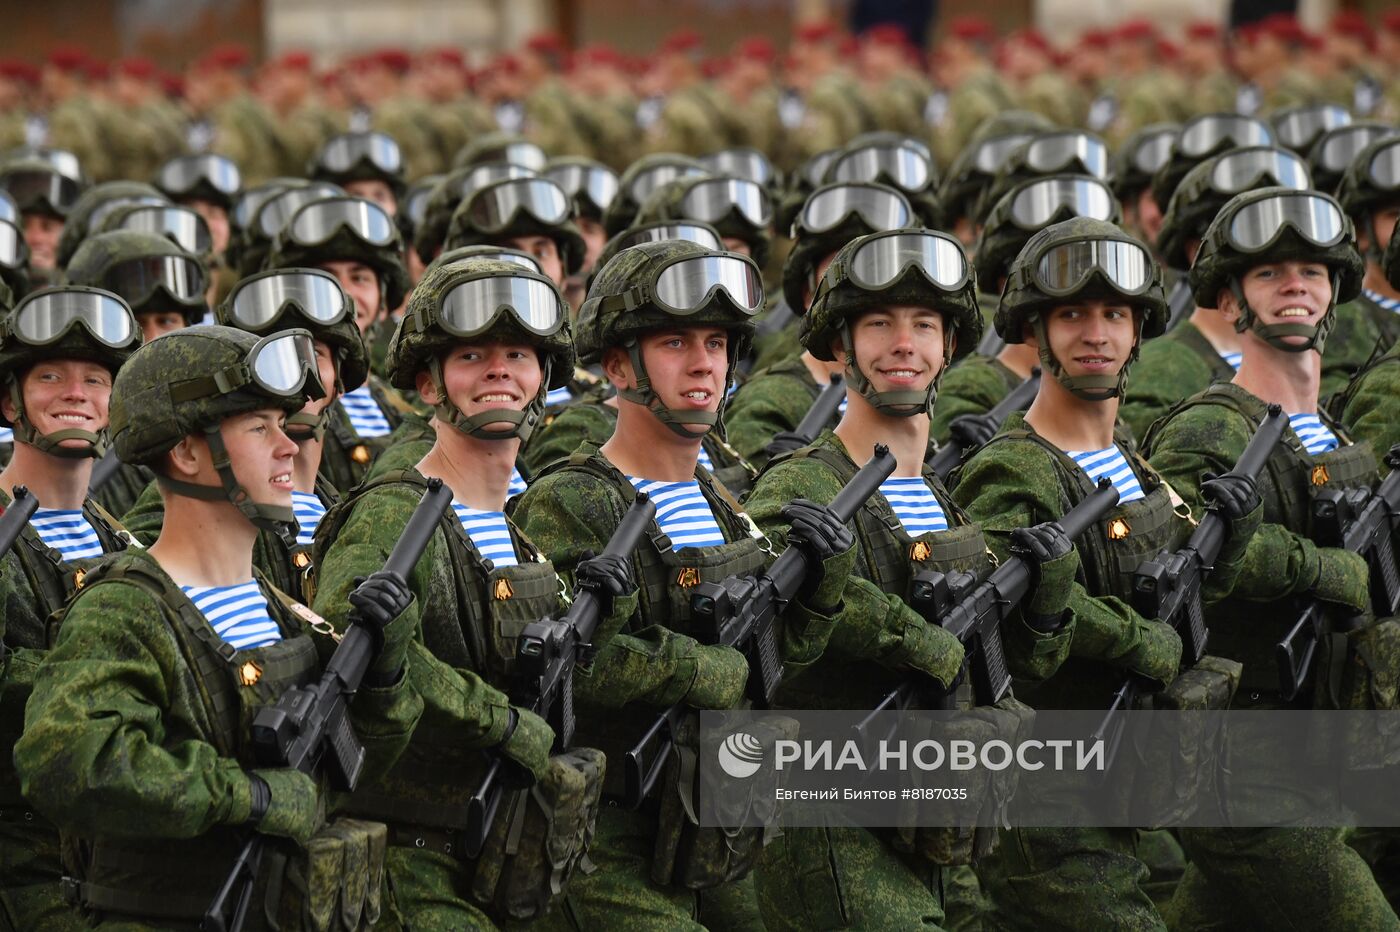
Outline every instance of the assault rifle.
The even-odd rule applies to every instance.
[[[1133,578],[1133,604],[1140,615],[1169,623],[1177,632],[1182,642],[1181,669],[1187,669],[1195,665],[1205,653],[1208,634],[1205,625],[1201,593],[1204,578],[1212,569],[1229,534],[1228,520],[1218,509],[1208,508],[1185,545],[1175,551],[1164,550],[1138,567]],[[1256,482],[1289,422],[1280,405],[1268,406],[1268,412],[1228,475],[1244,477]],[[1126,722],[1120,715],[1132,708],[1146,686],[1139,677],[1129,675],[1115,692],[1103,719],[1090,738],[1106,741],[1107,763],[1110,767],[1120,744]]]
[[[782,679],[782,662],[778,652],[774,622],[797,595],[813,568],[811,558],[798,545],[790,544],[767,569],[753,576],[731,576],[718,583],[699,583],[692,589],[691,602],[697,622],[706,628],[699,639],[707,643],[734,647],[746,655],[750,669],[745,693],[756,708],[768,708]],[[651,792],[662,773],[672,745],[672,737],[689,707],[679,702],[660,715],[635,746],[627,752],[625,764],[626,802],[630,808],[638,808]],[[893,473],[897,462],[886,445],[877,444],[873,456],[834,497],[829,507],[840,522],[849,523],[863,504],[878,491],[880,483]]]
[[[37,498],[31,494],[25,486],[15,486],[11,503],[5,507],[0,515],[0,558],[11,550],[40,505]]]
[[[1173,285],[1167,295],[1168,317],[1166,328],[1166,333],[1176,329],[1181,323],[1187,319],[1195,307],[1195,300],[1189,283],[1188,276],[1182,275]]]
[[[1372,605],[1377,618],[1400,614],[1400,566],[1397,562],[1396,538],[1400,533],[1400,443],[1391,448],[1385,459],[1391,470],[1375,489],[1325,490],[1318,493],[1311,504],[1315,542],[1322,546],[1339,547],[1364,556],[1368,564]],[[1325,627],[1326,614],[1315,598],[1303,611],[1299,619],[1275,649],[1282,694],[1290,701],[1300,692],[1312,666],[1318,639]]]
[[[995,434],[1004,420],[1012,413],[1026,410],[1035,398],[1040,382],[1040,369],[1036,367],[1029,378],[1016,387],[994,407],[984,414],[966,414],[954,419],[952,423],[956,424],[965,419],[972,419],[981,422],[988,439]],[[945,481],[951,472],[963,461],[963,450],[957,442],[952,439],[929,458],[928,463],[941,481]]]
[[[844,377],[837,374],[831,376],[830,381],[814,401],[798,425],[791,431],[779,432],[765,448],[770,457],[779,455],[811,444],[836,414],[845,395]]]
[[[365,761],[365,751],[351,725],[347,710],[380,646],[378,632],[361,622],[356,611],[352,609],[347,627],[318,681],[308,686],[288,688],[275,705],[261,708],[251,724],[251,741],[255,759],[262,768],[293,768],[311,776],[324,766],[332,789],[348,792],[356,787]],[[201,922],[202,932],[237,932],[242,929],[262,858],[264,835],[254,833],[244,846]],[[407,579],[424,553],[453,495],[439,478],[428,479],[428,488],[383,567]]]
[[[965,649],[964,670],[970,677],[977,705],[993,705],[1009,690],[1012,678],[1007,666],[999,626],[1030,589],[1033,569],[1024,558],[1012,556],[1001,564],[979,584],[971,573],[921,572],[914,577],[910,605],[931,624],[938,625],[957,637]],[[1073,542],[1117,504],[1118,491],[1106,477],[1100,480],[1095,490],[1057,521]],[[921,696],[929,692],[927,680],[918,674],[908,677],[892,691],[855,727],[859,738],[864,743],[879,714],[907,709]]]
[[[592,638],[602,619],[602,605],[597,595],[589,591],[579,591],[564,614],[529,624],[524,630],[517,645],[517,675],[520,683],[511,698],[547,720],[556,733],[556,747],[564,751],[571,745],[575,726],[573,707],[573,673],[577,664],[591,661],[593,654]],[[499,778],[503,763],[498,755],[492,762],[479,787],[468,803],[465,848],[469,857],[479,856],[505,793]],[[655,504],[640,492],[605,546],[603,554],[629,557],[655,516]]]

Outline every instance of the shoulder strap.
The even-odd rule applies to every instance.
[[[986,449],[997,443],[1016,440],[1033,442],[1050,454],[1068,501],[1072,503],[1082,500],[1094,491],[1094,486],[1085,472],[1062,450],[1032,430],[1023,427],[1003,431],[992,438],[982,449]]]
[[[90,497],[84,502],[84,510],[89,512],[88,519],[93,525],[103,543],[104,551],[110,553],[132,547],[140,548],[142,546],[126,528],[100,504]]]

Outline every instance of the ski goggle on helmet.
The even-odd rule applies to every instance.
[[[1288,231],[1292,231],[1308,242],[1320,247],[1330,247],[1340,242],[1347,234],[1346,218],[1335,201],[1323,195],[1309,192],[1296,192],[1276,195],[1248,202],[1238,207],[1228,219],[1223,232],[1228,243],[1245,254],[1263,254]]]
[[[1033,182],[1025,186],[1012,197],[1010,211],[1013,222],[1023,230],[1038,231],[1064,208],[1069,208],[1075,216],[1108,221],[1113,218],[1115,204],[1113,192],[1100,180],[1087,177],[1050,177]]]
[[[173,196],[180,196],[196,190],[203,184],[225,195],[232,196],[238,193],[242,185],[241,174],[236,164],[226,157],[214,154],[199,154],[179,157],[166,162],[157,172],[155,183],[157,187]]]
[[[397,231],[394,221],[382,207],[368,200],[350,197],[334,197],[314,201],[299,208],[284,228],[284,235],[299,245],[311,247],[327,242],[344,229],[362,241],[375,246],[387,246],[394,242]]]
[[[0,327],[23,343],[33,346],[44,346],[56,343],[75,327],[82,327],[96,342],[113,349],[127,348],[136,336],[136,323],[127,304],[115,295],[102,290],[75,287],[35,293],[19,304]]]
[[[853,217],[859,217],[864,224],[874,230],[888,230],[909,227],[913,222],[913,211],[908,200],[899,192],[882,185],[849,183],[839,183],[818,188],[806,200],[794,223],[794,238],[803,233],[822,233],[835,228]]]
[[[671,314],[683,317],[705,309],[716,295],[723,293],[741,314],[752,317],[761,311],[766,300],[761,274],[756,265],[749,257],[734,252],[719,255],[683,256],[659,265],[647,281],[620,294],[601,298],[599,308],[604,311],[616,307],[627,309],[644,305],[654,305]]]
[[[270,270],[242,280],[232,290],[227,300],[230,318],[241,328],[256,332],[266,329],[293,308],[311,321],[328,326],[354,316],[354,305],[333,275],[318,269],[298,268]]]

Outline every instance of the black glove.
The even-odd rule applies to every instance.
[[[1051,521],[1024,528],[1014,528],[1009,534],[1011,552],[1032,566],[1034,579],[1023,609],[1027,623],[1044,634],[1055,630],[1062,624],[1072,586],[1079,568],[1079,560],[1072,542],[1058,522]]]
[[[585,553],[575,569],[575,583],[577,588],[594,594],[600,601],[606,615],[613,599],[631,594],[637,589],[633,580],[630,560],[627,556],[609,554],[595,555],[590,551]]]
[[[999,424],[988,414],[966,414],[954,418],[949,425],[950,439],[961,449],[983,446],[996,435]]]
[[[1206,473],[1201,486],[1202,495],[1209,505],[1216,507],[1231,521],[1236,521],[1247,515],[1261,504],[1255,481],[1248,477],[1231,474],[1219,475]]]
[[[382,636],[384,629],[406,609],[414,597],[403,577],[396,572],[381,570],[366,577],[355,577],[354,582],[356,587],[350,594],[348,599],[359,620],[373,628]]]
[[[776,434],[765,448],[770,457],[773,457],[802,448],[811,442],[808,438],[790,431],[784,431]]]
[[[812,558],[810,570],[798,595],[799,601],[823,614],[830,614],[840,603],[840,595],[854,566],[854,535],[832,512],[829,507],[804,499],[796,499],[783,506],[780,513],[791,524],[787,540]]]

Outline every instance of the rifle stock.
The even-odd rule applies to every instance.
[[[692,606],[698,619],[708,624],[706,643],[736,647],[747,656],[750,670],[745,692],[756,707],[768,708],[781,681],[782,669],[773,622],[797,595],[812,568],[812,560],[798,545],[790,544],[767,569],[754,576],[731,576],[718,583],[701,583],[692,590]],[[661,714],[627,755],[625,763],[626,803],[632,809],[640,806],[659,780],[672,745],[672,736],[687,707],[679,702]],[[829,507],[841,523],[848,523],[895,469],[897,461],[884,444],[875,446],[874,455],[834,497]]]
[[[346,793],[356,788],[366,755],[350,724],[348,708],[380,646],[375,632],[352,609],[347,627],[318,681],[310,686],[289,688],[274,705],[260,709],[250,728],[253,754],[260,767],[297,769],[309,775],[326,766],[331,787]],[[199,928],[205,932],[237,932],[243,927],[261,860],[264,836],[254,832],[240,852],[231,871],[208,908]],[[439,478],[428,479],[428,488],[383,567],[407,579],[422,556],[453,494]]]
[[[573,672],[577,664],[591,659],[593,636],[602,618],[602,605],[597,595],[588,589],[577,591],[570,606],[561,616],[532,623],[524,629],[517,645],[517,673],[520,684],[513,697],[517,703],[546,719],[555,731],[557,750],[566,750],[572,743],[574,724],[572,697]],[[468,802],[464,844],[469,857],[479,856],[505,793],[500,778],[502,759],[495,754],[478,789]],[[627,557],[635,550],[655,515],[655,504],[643,493],[639,493],[606,545],[602,554]]]

